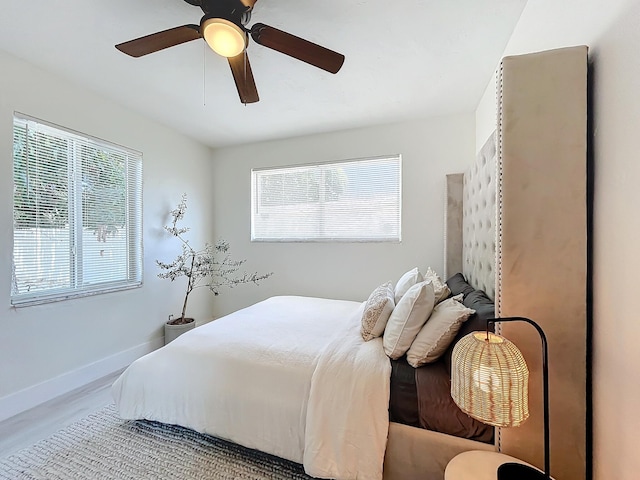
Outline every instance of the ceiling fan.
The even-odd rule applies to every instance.
[[[139,57],[197,39],[203,38],[215,52],[227,58],[234,78],[240,99],[242,103],[253,103],[259,100],[257,90],[246,51],[249,35],[257,43],[334,74],[340,70],[345,59],[344,55],[262,23],[256,23],[250,28],[245,27],[250,20],[253,8],[257,0],[183,0],[189,4],[200,7],[204,13],[199,25],[191,24],[180,26],[145,36],[116,45],[118,50],[133,57]]]

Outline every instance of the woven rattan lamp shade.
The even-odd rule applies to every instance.
[[[452,368],[451,395],[456,404],[467,414],[487,424],[500,427],[511,427],[521,425],[528,417],[528,381],[529,373],[523,355],[513,343],[501,336],[488,332],[474,332],[464,337],[455,345],[452,355]]]

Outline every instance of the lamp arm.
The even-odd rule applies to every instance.
[[[549,442],[550,438],[549,433],[549,390],[548,367],[548,351],[546,335],[540,326],[532,320],[524,317],[501,317],[487,320],[487,329],[489,329],[489,325],[501,322],[510,322],[521,321],[531,324],[537,331],[541,339],[542,349],[543,386],[543,413],[544,435],[544,471],[547,478],[550,478],[550,451]]]

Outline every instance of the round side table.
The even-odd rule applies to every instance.
[[[496,452],[484,451],[477,450],[464,452],[453,458],[448,464],[445,471],[445,480],[496,480],[498,467],[505,463],[517,463],[530,466],[531,465],[514,457]]]

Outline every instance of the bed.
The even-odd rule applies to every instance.
[[[493,442],[493,429],[463,414],[449,396],[450,351],[438,361],[416,369],[408,364],[406,356],[390,361],[382,347],[382,336],[365,342],[360,334],[365,303],[306,297],[280,296],[270,298],[186,333],[163,348],[135,361],[114,384],[113,392],[121,417],[128,419],[146,419],[181,425],[303,464],[308,475],[321,478],[349,479],[353,478],[382,479],[384,455],[390,421],[487,442]],[[465,295],[485,318],[493,315],[493,303],[485,295],[480,297],[458,274],[450,283],[456,294]],[[461,334],[475,327],[484,328],[481,318],[476,316]]]
[[[439,284],[440,305],[457,304],[473,312],[436,361],[416,368],[409,364],[407,354],[390,360],[381,336],[365,342],[362,335],[363,315],[367,303],[308,297],[283,296],[273,297],[185,333],[164,347],[134,362],[113,385],[113,395],[122,418],[151,420],[180,425],[303,464],[306,473],[314,477],[342,480],[355,479],[412,478],[409,472],[414,471],[420,477],[431,471],[441,476],[447,461],[458,452],[470,449],[494,449],[494,429],[467,416],[455,404],[450,395],[450,365],[451,349],[456,340],[473,330],[486,328],[486,319],[494,317],[494,303],[485,292],[473,288],[459,272],[448,278],[446,292],[440,276],[429,269],[430,281]],[[485,168],[472,168],[467,178],[471,180],[495,164],[495,139],[493,135],[476,160]],[[423,441],[414,441],[415,431],[429,432],[427,448],[441,450],[436,463],[426,468],[423,450],[406,449],[407,444],[422,447]],[[408,288],[423,281],[425,276],[413,269],[405,281]],[[398,293],[402,279],[393,288],[393,311],[400,309]],[[460,217],[459,202],[447,202],[448,209]],[[432,288],[433,300],[428,317],[436,309],[435,292]]]
[[[447,462],[461,451],[500,449],[539,464],[537,432],[494,432],[475,424],[456,431],[429,414],[431,407],[417,398],[420,385],[448,386],[448,353],[427,368],[407,370],[402,358],[390,362],[381,337],[365,342],[360,334],[365,303],[303,297],[274,297],[184,334],[169,345],[134,362],[114,384],[113,391],[122,418],[147,419],[179,424],[304,464],[307,473],[318,478],[407,480],[418,479],[442,479]],[[560,161],[580,165],[580,154],[562,149],[564,142],[575,148],[581,140],[580,131],[565,133],[562,141],[548,145],[548,152],[538,151],[535,164],[518,169],[521,158],[510,133],[525,122],[517,114],[519,100],[510,100],[509,91],[522,92],[518,84],[510,84],[518,72],[526,72],[526,83],[545,91],[532,97],[538,113],[550,92],[563,97],[563,108],[535,121],[537,143],[545,145],[545,135],[558,137],[554,122],[566,127],[567,119],[586,114],[580,110],[581,100],[566,97],[577,88],[556,79],[579,74],[586,61],[585,47],[506,59],[501,68],[498,103],[500,116],[496,133],[489,138],[469,172],[447,176],[445,267],[452,295],[462,294],[461,302],[468,304],[483,292],[486,298],[480,310],[490,318],[496,305],[499,315],[530,315],[552,333],[549,339],[552,362],[558,345],[562,347],[561,359],[568,365],[584,364],[587,357],[584,348],[572,344],[575,332],[585,328],[585,316],[574,315],[567,322],[574,330],[553,327],[557,314],[573,304],[586,304],[586,295],[563,295],[553,318],[546,319],[534,306],[556,302],[557,294],[544,287],[555,282],[542,270],[554,268],[554,260],[538,255],[523,263],[523,249],[512,249],[509,238],[518,238],[518,223],[532,218],[539,229],[549,215],[526,205],[553,205],[553,191],[586,183],[574,170],[553,172],[564,184],[549,182],[538,193],[527,181],[542,181],[546,175],[531,173]],[[552,423],[552,453],[569,449],[568,455],[552,456],[552,470],[566,473],[558,478],[584,478],[586,438],[584,410],[579,408]],[[572,384],[583,389],[587,372],[572,371],[569,379],[560,368],[552,374],[551,384],[562,382],[560,391],[566,393]],[[574,278],[584,257],[564,253],[562,268],[553,271],[563,282]],[[484,328],[481,316],[464,324],[455,340],[471,329]],[[551,218],[562,226],[564,214],[574,219],[577,206],[566,207]],[[518,344],[529,342],[527,334],[516,330],[507,335]],[[536,381],[536,353],[524,351],[526,359],[532,366],[532,381]],[[524,184],[539,197],[524,195],[510,186]],[[437,393],[431,403],[451,398]],[[532,412],[539,411],[534,397]],[[571,232],[582,233],[578,224]]]
[[[490,444],[493,440],[493,429],[466,416],[455,406],[449,394],[449,351],[438,361],[416,369],[408,364],[406,356],[390,361],[382,347],[382,336],[365,342],[360,334],[365,303],[308,297],[280,296],[270,298],[186,333],[166,346],[134,362],[113,385],[113,392],[121,417],[128,419],[144,419],[185,426],[202,433],[207,433],[302,464],[309,475],[320,478],[351,479],[381,479],[383,474],[383,463],[390,421],[483,441]],[[469,287],[458,275],[452,285],[456,294]],[[485,315],[491,318],[494,304],[484,295]],[[483,322],[478,318],[472,327],[483,328]],[[473,306],[474,291],[466,295]]]

